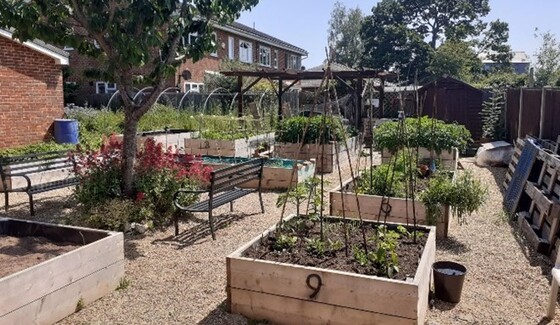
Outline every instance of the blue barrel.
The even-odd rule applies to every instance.
[[[78,127],[78,121],[73,119],[54,119],[54,136],[56,143],[63,144],[65,143],[76,144],[79,142],[78,135],[79,134]]]

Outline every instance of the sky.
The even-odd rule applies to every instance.
[[[327,44],[327,37],[328,23],[332,9],[336,0],[260,0],[258,5],[254,7],[251,11],[243,12],[238,21],[248,26],[252,26],[261,31],[304,49],[309,52],[308,57],[301,62],[307,69],[321,64],[325,57],[325,48]],[[534,62],[534,56],[541,42],[534,37],[536,28],[543,32],[550,31],[560,37],[560,25],[559,21],[560,0],[490,0],[491,12],[484,20],[489,21],[499,19],[509,23],[510,33],[509,43],[514,51],[525,51]],[[379,1],[375,0],[340,0],[348,8],[358,7],[367,15],[371,13],[371,8]]]

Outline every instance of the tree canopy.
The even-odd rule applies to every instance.
[[[132,188],[134,159],[136,152],[136,135],[138,120],[149,110],[164,86],[166,78],[173,75],[180,63],[189,58],[195,61],[201,58],[214,47],[210,21],[227,22],[236,19],[241,11],[249,9],[258,3],[258,0],[192,0],[186,1],[172,0],[0,0],[0,27],[14,29],[14,37],[22,41],[36,38],[60,46],[71,46],[83,54],[98,58],[99,62],[99,73],[105,80],[115,82],[124,106],[125,116],[123,178],[123,190],[129,195]],[[153,87],[152,93],[139,103],[134,101],[130,95],[133,91],[134,83],[139,80]],[[197,37],[188,45],[183,42],[184,38],[196,33]]]
[[[535,84],[538,86],[559,86],[560,78],[560,44],[556,38],[556,35],[550,32],[540,33],[537,32],[535,36],[536,37],[541,39],[541,44],[535,55],[536,59],[535,66]]]
[[[481,52],[489,53],[498,62],[509,62],[510,48],[506,43],[509,37],[507,23],[498,21],[487,23],[482,20],[490,11],[489,0],[381,0],[372,10],[372,14],[364,19],[361,32],[365,50],[363,65],[376,68],[393,69],[410,78],[416,71],[421,77],[433,72],[453,75],[462,69],[472,69],[477,55]],[[456,67],[464,58],[468,59],[466,64],[469,68]],[[468,48],[467,53],[461,53],[460,49]],[[437,51],[440,46],[444,46],[443,50]],[[452,69],[445,73],[446,68]]]
[[[329,21],[328,38],[329,50],[332,61],[354,68],[360,66],[361,56],[363,52],[363,43],[360,36],[360,32],[364,16],[359,7],[352,9],[347,8],[339,1],[337,0],[331,13],[331,18]]]

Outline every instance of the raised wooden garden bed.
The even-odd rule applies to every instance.
[[[240,139],[228,140],[196,139],[193,138],[189,139],[185,139],[184,143],[185,153],[195,155],[201,155],[229,157],[251,157],[260,144],[265,143],[271,144],[274,140],[274,132],[262,134]]]
[[[428,159],[432,157],[436,159],[440,160],[444,168],[456,170],[458,162],[459,157],[458,150],[454,149],[451,151],[442,151],[439,155],[434,152],[432,153],[427,149],[422,147],[418,149],[418,155],[420,159]],[[393,156],[392,153],[385,149],[382,152],[382,163],[390,163]]]
[[[171,129],[167,131],[164,130],[154,131],[139,132],[137,135],[137,150],[139,151],[143,148],[145,143],[147,139],[153,139],[156,143],[160,143],[166,148],[170,146],[175,146],[179,148],[183,147],[186,139],[190,139],[196,137],[198,137],[199,133],[198,131],[192,131],[180,129]],[[123,138],[123,135],[117,135],[116,137],[117,141],[121,142]]]
[[[227,304],[230,311],[257,320],[267,320],[275,324],[404,324],[423,324],[428,306],[431,272],[431,266],[435,259],[435,228],[425,227],[429,233],[415,275],[405,281],[312,267],[275,262],[243,257],[245,251],[256,245],[276,228],[272,227],[227,257]]]
[[[329,192],[330,215],[343,215],[343,210],[346,217],[359,218],[358,207],[358,201],[360,207],[359,211],[363,220],[370,220],[377,221],[383,197],[382,196],[363,194],[357,194],[350,190],[346,190],[352,185],[352,179],[348,179],[342,184],[342,188],[339,186]],[[413,224],[413,207],[411,199],[407,200],[403,198],[390,197],[388,202],[391,206],[390,214],[386,221],[398,223],[409,224]],[[450,210],[448,206],[442,209],[441,217],[436,221],[436,238],[439,239],[447,238],[450,215]],[[414,209],[416,213],[416,224],[429,225],[428,218],[425,205],[421,201],[415,200]],[[380,221],[384,221],[384,215],[382,212]],[[408,220],[407,217],[407,207],[408,209]],[[359,198],[357,203],[356,196]]]
[[[346,153],[347,149],[351,153],[355,152],[359,147],[357,137],[352,137],[347,140],[347,147],[343,144],[339,142],[333,142],[325,145],[313,144],[304,144],[301,150],[299,150],[300,144],[296,143],[289,143],[281,142],[275,144],[274,151],[276,157],[305,160],[316,159],[317,163],[317,173],[332,173],[336,164],[336,153],[338,150],[340,162],[347,161]],[[324,149],[324,156],[321,158]]]
[[[294,165],[294,161],[285,159],[271,159],[266,161],[263,170],[263,176],[261,182],[261,188],[269,190],[274,189],[280,189],[285,190],[298,183],[302,183],[307,179],[314,176],[315,172],[315,160],[305,161],[301,160]],[[225,158],[204,156],[203,159],[203,165],[217,169],[237,163],[243,162],[251,158],[239,158],[227,157]],[[257,188],[258,184],[258,180],[252,180],[238,186],[242,188]],[[293,168],[297,168],[291,183]]]
[[[19,220],[0,218],[0,235],[16,237],[41,237],[54,242],[64,242],[74,244],[80,247],[15,273],[0,278],[0,324],[52,324],[75,312],[78,304],[86,305],[115,290],[124,274],[124,254],[123,237],[121,233]]]

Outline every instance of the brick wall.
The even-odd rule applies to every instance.
[[[0,36],[0,148],[7,148],[41,142],[51,137],[53,119],[63,117],[63,85],[61,68],[53,59],[6,38]]]

